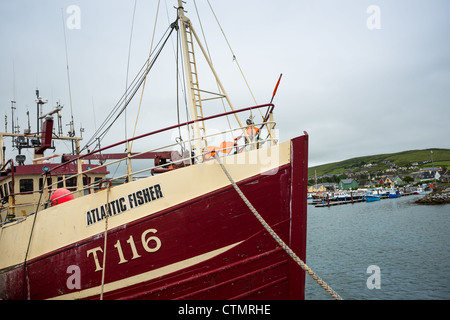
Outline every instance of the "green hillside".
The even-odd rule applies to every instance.
[[[372,167],[372,170],[381,170],[390,167],[389,165],[383,162],[383,161],[392,163],[400,167],[408,167],[417,162],[419,168],[427,167],[431,167],[431,150],[433,151],[433,160],[435,166],[443,166],[450,169],[450,149],[442,149],[432,148],[434,149],[417,150],[412,150],[389,154],[384,154],[360,157],[350,159],[339,162],[331,163],[313,167],[309,167],[308,176],[313,178],[316,170],[317,176],[332,174],[341,174],[348,170],[353,171],[362,170],[363,165],[374,164],[377,166]],[[424,161],[429,163],[423,163]],[[365,168],[365,170],[371,170]]]

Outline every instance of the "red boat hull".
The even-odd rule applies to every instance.
[[[0,271],[0,291],[2,299],[46,299],[55,298],[98,299],[103,290],[103,299],[304,299],[305,276],[303,271],[277,244],[258,221],[231,185],[110,230],[107,235],[106,268],[102,269],[103,261],[104,233],[100,234],[27,261],[25,277],[23,264]],[[304,262],[306,257],[306,196],[308,135],[291,140],[291,162],[280,167],[275,174],[260,174],[239,182],[239,187],[263,218]],[[104,276],[104,285],[102,289],[102,276]]]

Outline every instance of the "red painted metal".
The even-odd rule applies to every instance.
[[[291,214],[290,221],[290,233],[289,246],[297,255],[302,261],[306,262],[306,236],[307,216],[306,212],[307,202],[308,163],[308,136],[306,131],[304,135],[291,140],[291,197],[290,210]],[[299,299],[304,299],[305,274],[293,260],[289,261],[289,275],[291,280],[289,284],[290,295]]]
[[[104,299],[304,299],[304,271],[282,250],[249,210],[231,185],[108,231],[105,284],[132,277],[179,262],[240,242],[237,246],[210,259],[180,270],[104,293]],[[261,174],[239,182],[239,187],[256,209],[278,235],[304,260],[306,256],[306,196],[308,135],[292,139],[291,163],[282,166],[273,174]],[[87,255],[88,250],[103,248],[104,240],[102,233],[26,262],[27,264],[26,285],[23,284],[23,263],[0,271],[0,299],[46,299],[78,291],[67,286],[67,280],[71,274],[67,272],[69,266],[76,266],[80,269],[81,290],[100,287],[102,271],[97,272],[93,254]],[[157,231],[152,234],[160,239],[161,247],[156,252],[148,252],[143,249],[145,239],[142,235],[150,229]],[[100,290],[85,299],[99,299]],[[97,251],[99,262],[104,258],[102,252]],[[150,247],[155,247],[155,241],[150,241]],[[119,255],[118,242],[123,256]],[[128,262],[120,263],[124,258]]]
[[[68,175],[68,174],[72,175],[77,174],[78,170],[76,164],[68,163],[63,165],[51,163],[45,163],[43,164],[33,164],[21,166],[15,166],[14,173],[16,176],[23,175],[30,175],[43,174],[47,171],[52,171],[52,175]],[[87,171],[89,166],[92,170],[90,171],[91,173],[108,174],[109,173],[105,167],[97,165],[91,164],[82,164],[82,170]],[[54,168],[59,167],[56,169]]]
[[[132,153],[128,155],[134,159],[153,159],[157,158],[166,159],[171,159],[172,151],[163,151],[161,152],[154,152],[136,153]],[[90,154],[87,156],[83,157],[83,159],[88,160],[107,160],[122,159],[127,158],[128,154],[126,153],[109,153],[107,154]],[[62,155],[62,162],[71,161],[78,158],[80,156],[74,155]]]
[[[52,140],[53,120],[51,119],[46,119],[43,124],[42,133],[41,146],[37,149],[35,153],[37,154],[41,154],[46,150],[51,147]]]

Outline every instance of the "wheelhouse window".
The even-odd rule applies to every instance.
[[[99,190],[100,183],[103,179],[100,177],[96,177],[94,180],[94,190]]]
[[[63,177],[59,176],[57,179],[58,182],[57,187],[58,188],[63,188],[64,186],[63,181]]]
[[[76,177],[73,177],[66,180],[66,188],[70,191],[76,191],[77,184],[77,180]]]
[[[47,186],[48,190],[51,190],[52,186],[51,188],[52,183],[52,179],[53,178],[49,177],[47,179],[46,188]],[[39,190],[43,190],[41,189],[45,186],[43,185],[44,181],[43,178],[40,178],[39,181]]]
[[[19,184],[20,188],[19,191],[20,193],[29,192],[33,192],[34,189],[33,184],[33,179],[20,179]]]

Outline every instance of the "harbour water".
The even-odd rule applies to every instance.
[[[313,270],[344,299],[373,300],[404,300],[408,299],[421,300],[439,300],[450,299],[450,205],[428,206],[413,204],[420,196],[414,195],[395,199],[389,199],[368,203],[359,203],[323,208],[317,208],[312,205],[308,205],[308,220],[307,265]],[[333,299],[318,284],[307,275],[306,280],[306,300]]]

